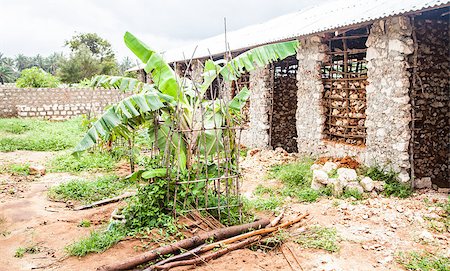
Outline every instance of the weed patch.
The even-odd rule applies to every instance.
[[[58,151],[74,147],[81,138],[83,131],[78,117],[73,119],[61,122],[56,122],[34,119],[0,119],[0,150],[5,152],[19,150],[44,151]]]
[[[297,188],[301,188],[310,187],[312,179],[312,173],[310,168],[313,163],[313,159],[305,159],[301,161],[294,163],[281,165],[277,165],[271,168],[269,172],[269,178],[277,179],[281,181],[287,185],[296,186]]]
[[[132,186],[132,182],[121,180],[116,176],[107,176],[105,177],[101,177],[94,181],[84,180],[73,180],[50,188],[48,192],[48,197],[53,200],[58,201],[62,201],[75,200],[84,203],[88,203],[119,195]]]
[[[0,174],[3,173],[8,173],[14,175],[26,176],[29,175],[29,164],[27,163],[23,164],[11,164],[0,167]]]
[[[336,229],[332,228],[328,228],[319,226],[312,226],[307,229],[298,236],[295,240],[295,242],[306,248],[310,248],[321,249],[326,250],[332,252],[337,252],[339,249],[338,243],[337,245],[338,239]]]
[[[450,259],[446,257],[442,256],[437,256],[427,252],[422,251],[420,252],[412,252],[400,253],[397,258],[397,262],[403,266],[408,270],[427,271],[450,271]]]
[[[94,171],[108,171],[113,169],[117,163],[117,158],[113,157],[111,153],[100,151],[90,153],[84,153],[78,156],[74,156],[68,153],[61,154],[50,161],[49,166],[49,170],[52,172],[69,172]]]
[[[302,159],[304,160],[295,163],[275,166],[270,170],[268,177],[277,179],[283,182],[284,187],[281,191],[281,195],[285,197],[287,196],[296,198],[302,202],[315,202],[319,197],[323,196],[327,196],[331,195],[331,188],[325,188],[321,190],[317,191],[311,188],[312,177],[312,173],[310,168],[314,161],[311,159]]]
[[[79,257],[87,255],[89,253],[100,253],[106,250],[118,242],[126,236],[126,233],[123,227],[118,226],[106,231],[91,231],[90,235],[72,244],[68,245],[65,249],[68,254],[72,256],[77,256]]]
[[[40,248],[36,245],[32,245],[34,246],[25,247],[21,247],[17,248],[15,252],[14,257],[18,258],[22,258],[25,254],[35,254],[40,252]]]
[[[399,182],[398,178],[398,174],[392,170],[386,170],[378,166],[373,166],[369,167],[363,167],[360,169],[361,175],[367,176],[376,181],[381,181],[385,182],[383,194],[388,197],[393,196],[401,198],[406,198],[412,195],[412,190],[409,184]]]
[[[81,220],[78,226],[81,227],[89,227],[91,226],[91,222],[88,220],[83,219],[82,222]]]
[[[268,197],[259,197],[256,199],[252,200],[248,202],[248,207],[255,210],[260,211],[274,211],[279,207],[283,205],[284,200],[282,197],[278,196],[272,196]]]
[[[342,197],[346,198],[350,198],[352,197],[357,200],[361,200],[363,199],[363,195],[358,189],[354,188],[347,188],[349,189],[345,189],[342,195]]]

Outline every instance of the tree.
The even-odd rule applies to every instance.
[[[95,33],[82,33],[72,37],[72,39],[65,42],[65,45],[71,49],[72,53],[71,59],[65,68],[66,74],[62,77],[64,82],[75,83],[86,78],[89,79],[94,75],[101,74],[118,74],[118,69],[116,59],[110,43],[106,40],[102,38]],[[79,72],[71,75],[66,72],[75,72]],[[83,72],[83,68],[90,68],[85,72]],[[74,58],[80,58],[84,59],[75,60]],[[87,63],[88,59],[91,63]]]
[[[57,74],[63,82],[70,83],[77,83],[84,79],[89,79],[96,75],[102,73],[103,69],[101,62],[93,56],[90,50],[84,45],[80,45],[77,50],[73,52],[69,59],[65,60],[60,63],[60,67]]]
[[[15,75],[14,70],[9,66],[4,65],[0,65],[0,84],[9,83],[14,81]]]
[[[20,72],[25,69],[31,68],[33,66],[31,58],[28,57],[22,54],[20,54],[15,57],[15,61],[16,67],[18,72]]]
[[[0,82],[1,84],[13,82],[16,78],[16,72],[14,69],[14,60],[8,57],[5,57],[3,53],[0,53]]]
[[[107,40],[102,38],[95,33],[82,33],[72,37],[72,39],[65,42],[65,46],[68,46],[72,52],[78,51],[84,45],[91,51],[92,55],[100,60],[100,61],[115,60],[115,56],[111,44]]]
[[[124,75],[126,71],[132,67],[133,67],[133,61],[128,57],[124,57],[120,63],[119,66],[119,71],[120,75]]]
[[[48,88],[57,87],[59,84],[59,79],[41,69],[37,67],[33,67],[28,69],[24,69],[21,73],[20,77],[16,80],[16,86],[22,88]]]
[[[100,140],[108,140],[116,136],[130,138],[133,131],[143,126],[148,127],[150,144],[156,146],[161,150],[167,150],[177,157],[180,168],[188,169],[192,164],[193,154],[201,139],[205,143],[200,151],[205,155],[220,151],[224,144],[221,140],[226,137],[233,144],[235,136],[231,133],[226,136],[222,136],[216,131],[202,129],[202,127],[232,127],[239,119],[239,113],[249,96],[248,88],[243,88],[232,100],[224,105],[224,101],[215,100],[211,101],[205,100],[204,96],[214,80],[220,75],[223,79],[229,81],[236,80],[246,71],[250,71],[295,54],[298,46],[297,41],[268,45],[252,49],[229,61],[222,60],[218,61],[207,60],[205,64],[202,82],[193,82],[186,78],[180,79],[161,56],[131,34],[127,32],[124,38],[126,44],[130,49],[145,65],[145,71],[151,75],[155,84],[142,83],[135,79],[117,76],[98,76],[93,81],[93,86],[102,86],[108,88],[116,88],[137,93],[110,107],[92,126],[84,137],[76,147],[74,153],[82,152],[93,146]],[[178,121],[174,117],[181,109],[182,113]]]

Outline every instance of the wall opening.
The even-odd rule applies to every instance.
[[[413,29],[413,38],[415,42],[415,51],[409,58],[411,77],[410,91],[412,115],[411,129],[412,133],[410,151],[412,158],[412,174],[416,178],[430,178],[433,183],[440,187],[450,187],[450,112],[449,108],[450,98],[449,69],[450,65],[449,16],[450,7],[422,13],[412,19]]]
[[[325,122],[323,128],[323,139],[336,142],[361,146],[365,146],[366,132],[365,124],[366,94],[367,77],[366,44],[365,46],[369,31],[367,27],[354,30],[350,30],[339,35],[327,38],[328,49],[325,53],[326,57],[321,66],[321,73],[324,90],[322,97],[322,106],[325,117]]]
[[[270,143],[273,148],[281,147],[289,152],[298,152],[297,143],[296,116],[297,104],[297,79],[298,61],[295,55],[273,64],[273,83],[270,118],[270,129],[269,133],[270,137]]]

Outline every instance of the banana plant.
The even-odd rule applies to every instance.
[[[160,55],[127,31],[124,36],[125,45],[145,64],[144,70],[151,75],[152,83],[144,83],[132,78],[102,75],[95,77],[92,81],[92,87],[114,88],[126,92],[135,93],[107,109],[90,128],[84,137],[74,149],[75,154],[82,152],[90,148],[102,140],[109,139],[113,134],[128,138],[132,131],[144,127],[148,128],[150,142],[161,150],[169,149],[178,159],[178,164],[182,170],[191,168],[194,152],[199,151],[207,155],[223,148],[222,136],[216,131],[201,129],[236,125],[240,111],[249,97],[250,91],[245,87],[230,101],[226,102],[222,100],[206,101],[203,97],[213,82],[219,75],[225,80],[229,81],[238,79],[242,74],[295,54],[299,45],[297,41],[266,45],[252,49],[229,61],[222,60],[216,61],[209,60],[205,62],[202,82],[193,82],[187,78],[180,78],[169,65]],[[200,140],[207,143],[201,145]]]

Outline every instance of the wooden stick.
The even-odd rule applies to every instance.
[[[261,220],[247,224],[218,229],[185,239],[169,245],[157,248],[151,251],[149,251],[120,263],[116,263],[109,265],[99,267],[97,270],[102,271],[110,271],[127,270],[150,261],[159,257],[159,256],[178,252],[181,249],[187,249],[198,246],[207,240],[212,238],[215,240],[222,240],[237,235],[250,229],[256,229],[265,227],[271,222],[267,219],[261,219]]]
[[[191,256],[209,251],[216,248],[220,248],[238,241],[249,238],[255,236],[262,236],[273,232],[279,230],[279,228],[283,228],[288,227],[293,224],[298,222],[302,219],[309,215],[307,214],[302,215],[291,221],[284,223],[277,227],[271,227],[253,231],[232,237],[224,240],[209,244],[202,244],[202,245],[184,253],[168,258],[159,262],[154,265],[154,267],[161,266],[173,261],[186,258]],[[268,225],[279,223],[278,222],[283,214],[281,214]]]
[[[280,221],[284,215],[284,211],[282,211],[279,216],[278,216],[273,220],[271,222],[268,226],[265,227],[273,227],[277,225]]]
[[[136,192],[128,192],[121,195],[115,197],[102,200],[94,202],[90,204],[77,207],[72,210],[74,210],[78,211],[79,210],[89,209],[95,207],[112,203],[117,202],[123,199],[131,197],[136,195]]]
[[[259,240],[262,236],[255,236],[245,240],[238,243],[234,244],[228,246],[223,249],[217,251],[191,260],[178,261],[159,266],[150,267],[142,271],[149,271],[157,269],[162,270],[168,270],[173,267],[189,265],[194,265],[207,262],[213,259],[215,259],[231,251],[246,247]]]

